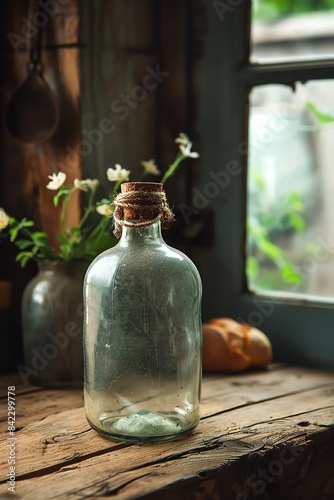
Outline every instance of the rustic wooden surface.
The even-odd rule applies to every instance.
[[[104,497],[122,499],[150,498],[167,499],[229,499],[246,500],[251,498],[266,499],[332,499],[334,494],[334,377],[333,373],[288,366],[274,365],[268,371],[231,375],[212,374],[203,376],[202,419],[197,429],[189,436],[167,443],[148,445],[134,445],[112,442],[91,429],[85,420],[81,390],[48,390],[25,385],[15,376],[3,376],[0,381],[3,409],[1,416],[1,447],[4,451],[8,442],[6,402],[8,385],[16,385],[16,498],[25,500],[64,499],[87,499]],[[1,457],[0,476],[0,498],[11,498],[11,493],[7,491],[6,476],[8,472],[7,452]]]

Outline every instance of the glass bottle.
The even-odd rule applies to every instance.
[[[86,274],[84,288],[84,352],[85,366],[84,391],[86,418],[91,426],[105,436],[118,441],[143,442],[168,440],[187,433],[197,426],[200,416],[201,367],[201,349],[202,345],[200,309],[202,288],[199,274],[195,266],[187,256],[167,245],[162,238],[160,219],[143,227],[135,225],[149,216],[144,209],[124,210],[124,219],[128,222],[122,229],[121,239],[116,246],[100,254],[91,264]],[[162,184],[152,183],[123,183],[122,193],[132,191],[150,192],[162,190]],[[150,203],[148,196],[146,203]]]
[[[27,285],[24,291],[22,301],[22,320],[24,355],[24,364],[20,364],[17,368],[25,384],[33,384],[45,387],[82,387],[83,383],[82,326],[82,289],[85,273],[88,267],[88,262],[82,261],[40,260],[38,264],[38,273]]]

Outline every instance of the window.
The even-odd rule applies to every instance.
[[[334,119],[331,115],[334,109],[334,79],[322,79],[296,83],[293,89],[286,85],[261,85],[253,88],[250,93],[248,165],[247,240],[247,272],[249,287],[255,291],[276,290],[313,295],[315,300],[325,297],[334,301],[333,230],[333,167]]]
[[[251,61],[260,63],[299,60],[309,60],[330,57],[334,56],[334,40],[333,36],[334,26],[334,1],[330,0],[253,0],[252,5],[251,34]]]
[[[307,58],[298,36],[292,41],[295,46],[295,57],[285,57],[282,51],[273,58],[255,46],[250,1],[231,0],[223,2],[213,1],[210,13],[210,29],[202,71],[201,87],[208,90],[201,95],[198,131],[201,137],[203,170],[196,177],[196,194],[200,189],[210,200],[210,205],[215,211],[215,229],[216,245],[209,250],[197,249],[194,258],[201,269],[204,286],[204,318],[220,315],[229,315],[263,329],[271,339],[276,360],[286,361],[334,368],[334,285],[329,282],[329,291],[321,296],[301,295],[286,287],[255,287],[246,271],[247,257],[251,256],[254,249],[250,248],[250,234],[246,229],[246,218],[257,199],[253,188],[265,188],[266,196],[272,196],[278,207],[283,208],[277,192],[271,192],[275,177],[280,176],[279,187],[292,188],[290,203],[295,205],[295,225],[302,224],[306,214],[297,219],[301,191],[305,193],[306,199],[310,204],[308,218],[324,214],[315,214],[315,208],[325,200],[323,192],[318,185],[322,180],[315,171],[315,167],[320,161],[308,135],[307,127],[317,126],[320,118],[330,117],[334,108],[331,103],[334,74],[334,53],[331,47],[326,53],[323,41],[318,56],[313,45],[308,43]],[[288,121],[297,121],[303,130],[287,143],[285,128],[271,141],[280,140],[281,144],[268,143],[272,150],[266,153],[265,172],[257,172],[251,167],[254,162],[262,169],[254,147],[255,130],[274,115],[272,105],[277,105],[276,116],[282,116],[282,110],[290,106],[292,113]],[[309,224],[315,232],[309,234],[306,247],[310,250],[319,225],[315,220]],[[300,164],[289,170],[288,154],[298,158]],[[283,167],[277,171],[277,166],[268,164],[268,157],[276,161],[280,154]],[[299,107],[302,94],[308,114],[300,114]],[[326,36],[330,46],[334,40],[334,27]],[[316,99],[326,97],[329,104],[323,108]],[[220,188],[218,194],[208,188],[215,182]],[[331,227],[331,213],[326,211],[327,228]],[[278,4],[281,2],[258,0],[258,4]],[[329,139],[328,146],[330,153],[334,141]],[[312,185],[317,195],[312,195]]]

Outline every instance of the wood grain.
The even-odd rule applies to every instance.
[[[75,155],[67,169],[66,160],[69,148],[76,150],[81,137],[80,118],[79,17],[78,0],[48,2],[59,7],[55,16],[47,16],[42,35],[42,52],[41,57],[44,68],[44,77],[56,95],[60,110],[60,121],[55,134],[48,140],[39,144],[28,144],[17,141],[10,133],[6,121],[6,112],[11,95],[16,87],[27,76],[28,50],[30,40],[27,28],[27,19],[30,9],[33,15],[40,10],[40,2],[21,0],[14,2],[3,0],[2,5],[0,40],[0,58],[2,70],[0,106],[2,110],[0,124],[1,129],[0,142],[1,151],[0,168],[0,205],[12,216],[20,220],[25,217],[35,221],[34,231],[42,230],[48,234],[50,242],[58,248],[59,243],[57,236],[60,231],[60,209],[53,206],[53,192],[45,188],[49,175],[60,170],[66,171],[68,185],[72,185],[75,177],[81,177],[81,155]],[[5,237],[0,242],[0,278],[4,277],[13,282],[13,306],[9,316],[8,339],[9,351],[0,354],[9,358],[9,369],[13,370],[23,359],[21,332],[21,300],[24,287],[36,272],[36,266],[32,262],[23,271],[15,260],[17,250]],[[75,192],[67,211],[67,226],[77,225],[81,212],[79,194]],[[13,46],[8,35],[19,37],[20,43]]]
[[[40,144],[27,144],[21,143],[11,136],[5,123],[2,123],[2,181],[6,189],[1,192],[2,204],[10,214],[18,218],[26,217],[31,218],[36,222],[36,227],[47,232],[53,244],[58,245],[57,236],[60,231],[60,208],[56,209],[53,205],[53,194],[45,187],[48,181],[48,175],[59,170],[59,165],[63,165],[67,147],[76,148],[80,135],[79,68],[78,48],[63,48],[56,51],[57,43],[68,44],[78,43],[78,8],[76,0],[68,0],[55,17],[49,17],[43,29],[42,42],[42,62],[44,66],[44,77],[55,93],[60,107],[60,122],[55,134],[48,140]],[[27,48],[31,39],[22,37],[25,43],[20,44],[18,51],[9,51],[2,54],[6,77],[2,82],[2,108],[6,109],[11,95],[17,85],[25,78],[28,59]],[[6,9],[6,31],[2,33],[2,44],[8,48],[7,32],[22,36],[25,24],[22,19],[27,13],[27,2],[20,1]],[[79,196],[74,196],[68,211],[68,226],[76,223],[80,214],[79,209]],[[74,178],[82,176],[79,156],[66,172],[68,184],[73,183]],[[54,44],[55,50],[45,50],[43,47]]]
[[[89,153],[83,156],[83,169],[85,176],[99,179],[101,183],[101,194],[106,195],[111,191],[111,186],[106,176],[106,170],[118,163],[131,172],[131,180],[137,180],[142,171],[140,161],[156,156],[156,136],[158,87],[162,82],[154,84],[154,80],[149,75],[147,68],[155,68],[159,61],[155,38],[155,21],[157,4],[151,0],[143,0],[139,3],[134,0],[127,1],[117,0],[106,2],[94,2],[84,0],[81,12],[81,32],[87,47],[81,53],[82,128],[88,136],[94,130],[101,130],[101,121],[106,119],[109,124]],[[150,88],[145,88],[146,77],[149,77]]]
[[[123,499],[147,497],[167,498],[171,491],[181,491],[176,498],[203,498],[194,496],[190,492],[217,493],[224,485],[224,498],[235,498],[239,493],[250,492],[249,478],[263,463],[273,470],[273,462],[287,472],[298,469],[298,475],[317,455],[322,462],[325,456],[328,464],[333,463],[334,425],[334,377],[332,373],[289,367],[278,366],[265,372],[251,372],[238,375],[222,375],[212,374],[204,377],[202,419],[196,430],[190,436],[170,442],[150,445],[133,445],[113,442],[100,436],[87,425],[82,406],[81,391],[62,391],[38,390],[19,395],[17,399],[17,425],[23,428],[17,432],[17,498],[41,500],[48,490],[48,498],[93,498],[107,496]],[[6,487],[4,480],[9,465],[4,461],[1,466],[1,479],[0,492],[6,499]],[[294,459],[283,464],[285,456]],[[281,467],[276,461],[283,460]],[[297,450],[293,456],[291,449]]]

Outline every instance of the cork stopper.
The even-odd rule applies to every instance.
[[[126,193],[136,191],[141,191],[148,192],[152,191],[157,192],[161,192],[163,188],[163,184],[159,183],[149,182],[127,182],[121,184],[121,193]]]
[[[160,212],[159,206],[156,206],[155,201],[151,199],[149,193],[152,192],[162,192],[164,186],[160,183],[148,182],[127,182],[121,184],[121,193],[132,193],[135,195],[136,192],[144,193],[148,193],[145,199],[145,203],[136,207],[124,207],[124,220],[149,220],[154,218],[158,216]]]
[[[121,192],[114,198],[113,205],[116,207],[113,213],[114,227],[114,233],[117,238],[121,235],[123,226],[130,227],[146,227],[160,220],[164,224],[173,222],[174,216],[167,202],[166,196],[161,183],[143,182],[129,182],[121,184]]]

